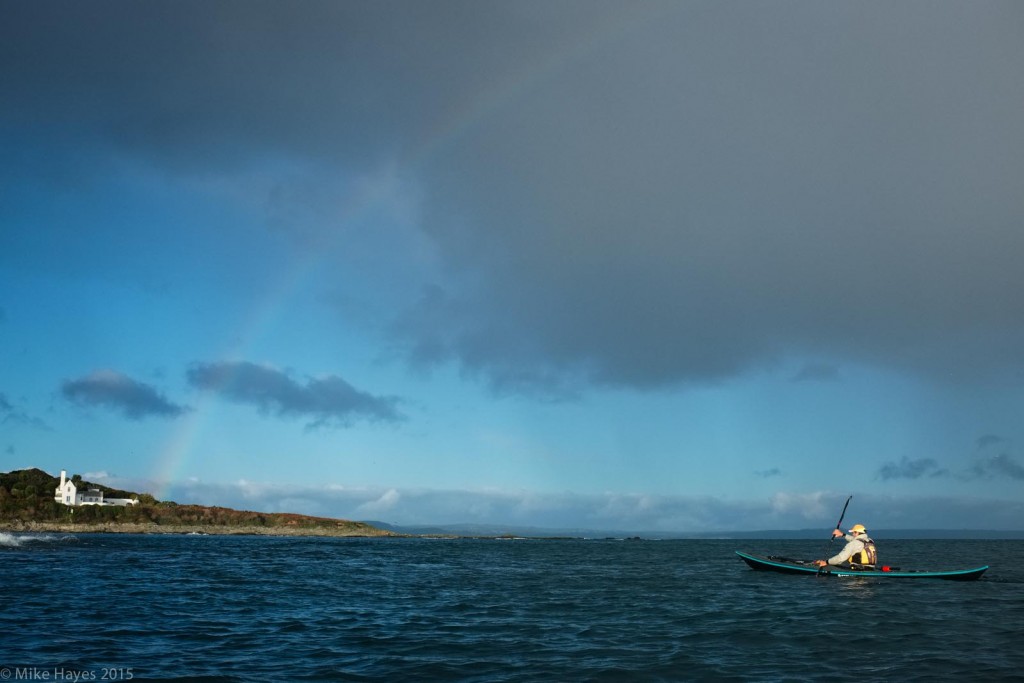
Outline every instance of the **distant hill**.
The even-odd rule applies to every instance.
[[[101,489],[107,497],[134,498],[140,501],[138,505],[124,507],[112,506],[66,506],[54,501],[54,492],[60,482],[59,478],[34,468],[0,474],[0,528],[12,530],[30,529],[45,530],[47,526],[64,531],[76,529],[114,531],[121,527],[135,531],[173,531],[177,529],[220,531],[250,531],[254,533],[281,532],[322,532],[326,535],[357,535],[368,536],[395,535],[390,531],[379,529],[365,523],[287,513],[266,513],[196,505],[179,505],[170,501],[159,501],[149,494],[124,491],[85,481],[75,474],[72,478],[80,489]]]
[[[472,536],[486,537],[513,536],[528,538],[587,538],[592,539],[613,538],[674,539],[801,540],[826,540],[830,537],[831,529],[769,530],[696,532],[672,532],[641,530],[614,530],[567,528],[549,528],[493,524],[407,525],[396,525],[379,521],[366,521],[370,525],[405,535]],[[881,529],[872,531],[871,535],[878,539],[1024,539],[1024,530],[962,530],[940,529]]]

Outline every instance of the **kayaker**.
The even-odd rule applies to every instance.
[[[816,560],[815,564],[820,567],[828,565],[837,566],[847,564],[852,567],[874,567],[877,561],[877,554],[874,541],[870,538],[865,527],[861,524],[856,524],[849,530],[849,534],[845,535],[838,529],[833,530],[833,537],[843,536],[847,543],[841,551],[827,560]]]

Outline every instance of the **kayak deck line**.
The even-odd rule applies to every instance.
[[[800,560],[775,556],[762,557],[738,551],[734,551],[752,569],[760,571],[771,571],[782,573],[846,577],[897,578],[925,578],[966,581],[977,580],[988,569],[988,565],[969,569],[953,570],[930,570],[902,569],[898,567],[889,567],[885,570],[879,569],[855,569],[833,566],[819,567],[809,560]]]

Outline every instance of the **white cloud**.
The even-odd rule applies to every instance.
[[[821,517],[826,511],[825,499],[828,496],[830,501],[834,499],[834,495],[830,496],[822,492],[804,493],[794,493],[778,492],[771,499],[771,509],[773,514],[784,516],[795,514],[805,519]]]
[[[307,487],[240,481],[232,485],[186,482],[171,486],[167,497],[180,503],[227,506],[268,512],[289,512],[356,520],[375,520],[402,525],[475,524],[540,527],[550,529],[607,530],[693,533],[767,530],[833,529],[848,494],[841,492],[778,492],[767,499],[733,500],[708,496],[665,496],[612,493],[590,494],[518,491],[375,488],[352,489],[336,486]],[[951,497],[883,496],[857,493],[846,514],[873,529],[1019,529],[1024,518],[1024,502]],[[153,490],[140,481],[135,491]],[[120,485],[132,489],[131,482],[121,481]]]
[[[392,510],[401,501],[401,495],[396,489],[392,488],[385,492],[377,499],[358,506],[357,511],[364,514],[377,514]]]

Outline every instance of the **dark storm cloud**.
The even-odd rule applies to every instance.
[[[494,70],[527,57],[538,41],[550,44],[560,37],[541,27],[524,42],[505,33],[535,22],[513,8],[482,12],[458,2],[387,2],[358,4],[311,0],[299,10],[287,1],[175,0],[146,3],[104,0],[86,6],[72,0],[30,4],[5,2],[0,36],[5,98],[4,120],[33,130],[74,136],[97,146],[107,145],[176,168],[209,172],[256,162],[265,157],[327,159],[342,165],[359,163],[418,144],[421,135],[472,89],[482,87],[497,75]]]
[[[521,101],[511,102],[449,155],[432,178],[436,216],[427,226],[466,270],[482,273],[482,296],[453,291],[473,312],[433,340],[468,366],[500,377],[508,365],[542,372],[564,368],[611,385],[650,386],[725,378],[776,358],[805,353],[970,377],[1020,366],[1018,349],[1024,340],[1024,271],[1015,264],[1024,244],[1024,233],[1014,228],[1024,203],[1017,180],[1024,174],[1024,125],[1016,112],[1024,103],[1024,86],[1015,74],[1024,63],[1024,49],[998,11],[977,13],[948,4],[929,16],[906,4],[870,13],[852,6],[806,6],[783,22],[775,9],[745,6],[739,17],[681,11],[644,30],[642,41],[603,45]]]
[[[228,172],[278,158],[357,170],[387,159],[415,175],[422,189],[422,227],[438,249],[446,272],[394,328],[399,346],[420,365],[453,361],[502,390],[567,393],[585,383],[648,388],[724,379],[787,357],[864,362],[964,380],[1018,372],[1024,333],[1023,231],[1024,123],[1024,45],[1017,30],[1023,10],[1015,3],[791,3],[782,7],[710,2],[421,3],[235,2],[6,3],[1,35],[5,131],[46,140],[74,139],[80,156],[99,147],[182,172]]]
[[[912,459],[903,457],[899,463],[889,462],[880,467],[876,474],[876,478],[884,481],[898,479],[919,479],[923,477],[933,477],[949,475],[945,468],[940,467],[936,461],[930,458]]]
[[[82,378],[64,381],[61,386],[61,394],[68,400],[80,406],[100,406],[121,411],[128,419],[139,420],[149,416],[161,417],[176,417],[187,411],[187,407],[175,404],[170,401],[151,386],[133,379],[119,372],[104,369],[95,371]]]
[[[216,392],[225,398],[234,402],[256,406],[262,413],[288,417],[302,416],[314,418],[308,427],[313,428],[332,425],[346,426],[359,417],[377,421],[400,421],[402,417],[397,410],[398,398],[374,396],[356,389],[342,378],[335,376],[308,380],[305,385],[298,383],[283,371],[247,362],[220,362],[216,363],[195,363],[187,372],[189,382],[197,388]]]

